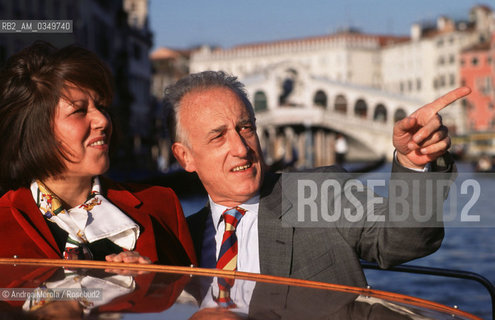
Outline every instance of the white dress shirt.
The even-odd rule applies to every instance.
[[[258,228],[259,195],[257,195],[239,206],[247,211],[236,228],[236,234],[238,242],[238,251],[237,270],[245,272],[260,273],[259,243]],[[216,254],[215,256],[217,261],[225,228],[224,222],[222,218],[222,214],[225,210],[231,208],[222,205],[216,204],[208,194],[209,203],[211,210],[213,222],[215,230]],[[429,164],[427,164],[424,169],[411,169],[415,171],[429,172]],[[394,157],[397,157],[395,150]]]
[[[256,273],[260,273],[259,253],[258,222],[259,194],[239,206],[240,207],[246,210],[246,212],[240,221],[236,228],[236,233],[238,245],[237,271]],[[225,224],[222,217],[222,214],[225,210],[231,208],[214,203],[212,199],[209,196],[209,200],[214,227],[216,232],[215,236],[216,246],[216,258],[218,261],[218,256],[220,249],[225,228]]]

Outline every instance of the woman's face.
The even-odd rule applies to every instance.
[[[102,174],[109,168],[109,143],[112,131],[111,123],[108,115],[103,107],[95,104],[93,97],[96,95],[91,91],[83,91],[76,87],[69,87],[66,91],[64,96],[60,99],[55,111],[54,122],[54,133],[56,139],[62,147],[69,161],[65,159],[63,160],[66,168],[62,176],[69,177],[90,177]]]

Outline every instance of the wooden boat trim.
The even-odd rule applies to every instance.
[[[228,271],[216,269],[208,269],[191,266],[191,267],[174,266],[150,264],[135,264],[86,260],[39,259],[0,258],[0,264],[42,266],[61,267],[90,268],[114,270],[120,269],[142,271],[192,275],[231,278],[286,285],[293,285],[303,287],[319,289],[325,289],[379,298],[420,307],[425,307],[433,310],[450,314],[453,316],[461,316],[469,319],[478,320],[482,320],[481,318],[466,312],[434,302],[401,294],[367,288],[362,288],[305,280],[266,275],[235,271]]]

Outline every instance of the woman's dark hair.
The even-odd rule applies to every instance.
[[[62,173],[65,168],[63,159],[68,159],[66,153],[54,137],[53,122],[55,111],[61,97],[63,97],[67,88],[76,87],[86,91],[94,91],[94,102],[107,107],[111,104],[112,96],[111,75],[109,70],[95,54],[83,48],[72,46],[58,49],[45,42],[37,42],[8,59],[0,74],[0,191],[5,191],[29,186],[33,179],[42,179]]]

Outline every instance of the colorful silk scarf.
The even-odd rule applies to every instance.
[[[93,259],[92,255],[86,244],[103,239],[107,239],[124,249],[129,250],[133,250],[139,235],[139,226],[118,208],[101,195],[100,190],[101,186],[98,177],[93,178],[92,190],[86,201],[82,204],[68,210],[64,209],[61,200],[53,193],[40,181],[34,181],[31,185],[31,189],[33,197],[38,207],[45,218],[56,224],[62,229],[68,233],[68,237],[64,253],[64,259]]]

